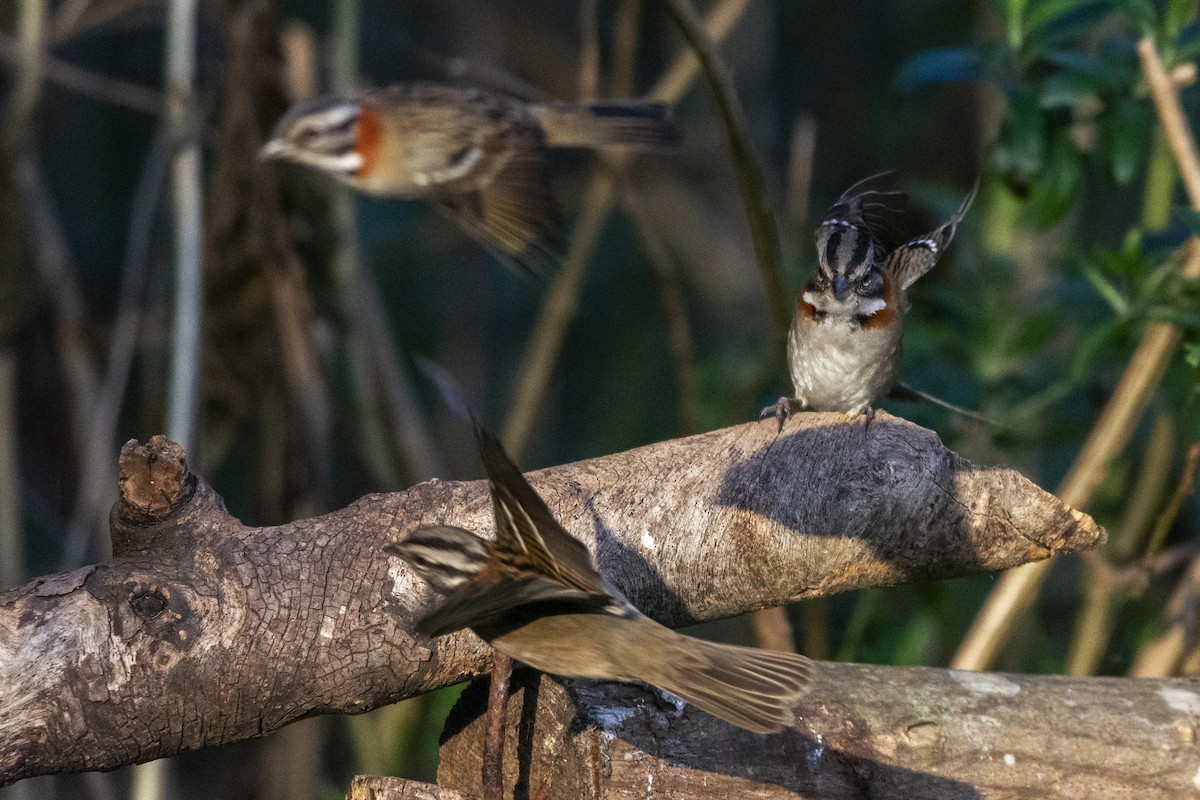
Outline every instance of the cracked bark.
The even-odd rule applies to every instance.
[[[189,471],[180,448],[158,436],[145,446],[129,442],[121,453],[121,495],[111,518],[114,557],[110,562],[37,579],[0,597],[0,786],[28,776],[118,766],[260,735],[303,717],[328,712],[360,712],[484,672],[490,662],[486,645],[467,632],[430,642],[413,633],[413,622],[432,599],[426,587],[379,547],[420,524],[447,523],[491,535],[490,503],[484,482],[432,481],[398,493],[369,495],[332,514],[269,528],[248,528],[226,513],[219,495]],[[567,528],[591,548],[603,572],[646,612],[672,626],[729,616],[794,600],[865,587],[996,570],[1095,545],[1104,535],[1096,524],[1009,469],[972,466],[946,449],[933,433],[881,412],[868,431],[837,414],[800,414],[778,435],[773,421],[747,424],[533,473],[531,481]]]

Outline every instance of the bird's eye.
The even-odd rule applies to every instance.
[[[297,130],[295,136],[296,143],[302,146],[311,145],[313,141],[317,138],[318,133],[313,127],[305,126]]]
[[[866,292],[872,290],[875,285],[875,275],[872,273],[867,273],[860,279],[858,284],[860,291]]]

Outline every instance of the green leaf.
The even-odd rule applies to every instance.
[[[1026,356],[1042,348],[1059,330],[1061,323],[1061,311],[1057,309],[1045,309],[1022,321],[1019,326],[1008,348],[1010,356]]]
[[[1153,116],[1146,104],[1125,97],[1117,101],[1101,130],[1102,145],[1113,181],[1118,185],[1126,185],[1132,181],[1145,157],[1147,143],[1152,131]]]
[[[1029,90],[1017,90],[1010,97],[1010,109],[1001,122],[1000,132],[991,154],[993,164],[997,170],[1008,178],[1022,185],[1030,181],[1042,171],[1045,156],[1046,136],[1043,113],[1037,106],[1036,98]]]
[[[1046,227],[1060,220],[1068,211],[1076,199],[1078,187],[1082,177],[1082,157],[1064,129],[1056,134],[1042,169],[1031,185],[1027,208],[1038,225]]]
[[[1160,306],[1149,307],[1146,314],[1146,318],[1155,321],[1168,322],[1183,328],[1194,330],[1200,330],[1200,312],[1188,311],[1169,306]]]
[[[1129,314],[1130,304],[1128,300],[1115,285],[1110,282],[1094,265],[1086,263],[1082,265],[1083,275],[1118,316],[1124,317]]]
[[[1173,44],[1184,27],[1195,20],[1197,11],[1197,0],[1167,0],[1162,16],[1162,21],[1160,27],[1160,41],[1168,45]]]
[[[1069,375],[1068,383],[1076,385],[1084,379],[1090,370],[1091,364],[1095,356],[1101,349],[1105,348],[1121,329],[1123,322],[1119,320],[1113,320],[1092,331],[1084,340],[1079,347],[1068,371]]]
[[[1101,5],[1109,5],[1105,0],[1034,0],[1028,7],[1022,21],[1023,32],[1027,35],[1051,23],[1058,22],[1090,6]]]
[[[1020,48],[1023,42],[1024,18],[1027,0],[1006,0],[1005,7],[1005,15],[1008,34],[1007,38],[1009,46],[1015,50]]]
[[[1118,7],[1134,24],[1138,30],[1139,37],[1155,36],[1158,20],[1158,13],[1153,3],[1148,0],[1120,0]]]
[[[1176,206],[1172,209],[1175,215],[1187,228],[1192,235],[1200,236],[1200,212],[1189,206]]]
[[[1074,0],[1050,0],[1047,4],[1053,6],[1068,5],[1073,7],[1060,13],[1051,14],[1049,9],[1036,15],[1036,25],[1027,24],[1022,52],[1027,57],[1035,57],[1078,40],[1095,29],[1097,23],[1111,12],[1113,7],[1111,0],[1092,0],[1088,2],[1078,2]]]
[[[977,48],[943,48],[927,50],[917,54],[901,65],[896,74],[895,83],[899,90],[909,92],[931,85],[957,81],[977,80],[985,76],[983,53]]]
[[[1200,343],[1187,342],[1183,344],[1185,362],[1190,366],[1194,368],[1200,368]]]
[[[1173,62],[1178,63],[1190,61],[1200,57],[1200,23],[1191,23],[1182,29],[1176,41]]]
[[[1076,105],[1080,99],[1086,96],[1095,96],[1104,88],[1103,84],[1081,73],[1071,72],[1060,72],[1049,76],[1043,81],[1039,97],[1039,106],[1043,108],[1070,108]]]

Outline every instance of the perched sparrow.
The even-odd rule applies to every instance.
[[[475,433],[489,481],[495,515],[496,539],[493,544],[464,529],[445,526],[422,527],[384,549],[404,559],[422,579],[447,598],[418,622],[418,631],[434,637],[468,627],[498,650],[545,672],[570,677],[645,682],[674,694],[729,723],[759,733],[778,732],[794,723],[793,703],[807,691],[813,662],[800,655],[707,642],[677,633],[644,616],[594,569],[588,550],[555,520],[547,506],[518,470],[492,434],[475,422]]]
[[[361,191],[382,197],[427,199],[449,214],[466,232],[498,254],[507,263],[541,276],[553,270],[561,257],[562,221],[550,184],[546,149],[556,147],[601,147],[619,145],[654,148],[677,145],[680,135],[666,104],[634,101],[579,105],[531,103],[479,89],[416,82],[369,92],[354,98],[322,97],[296,105],[278,122],[272,136],[261,151],[262,158],[281,158],[314,167]]]
[[[798,297],[788,339],[787,358],[796,396],[763,409],[762,416],[777,414],[781,426],[795,407],[866,415],[868,424],[873,415],[872,403],[895,384],[900,361],[903,318],[910,308],[906,290],[934,266],[939,256],[949,244],[975,196],[975,188],[949,220],[934,231],[888,251],[887,242],[890,220],[907,198],[902,192],[880,191],[868,187],[879,175],[862,180],[848,189],[824,215],[815,231],[819,266]]]

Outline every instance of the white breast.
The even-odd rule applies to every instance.
[[[815,410],[857,413],[867,408],[894,384],[900,359],[902,325],[892,325],[882,329],[862,329],[853,318],[829,315],[819,322],[798,314],[789,332],[788,357],[796,398],[804,406]]]

